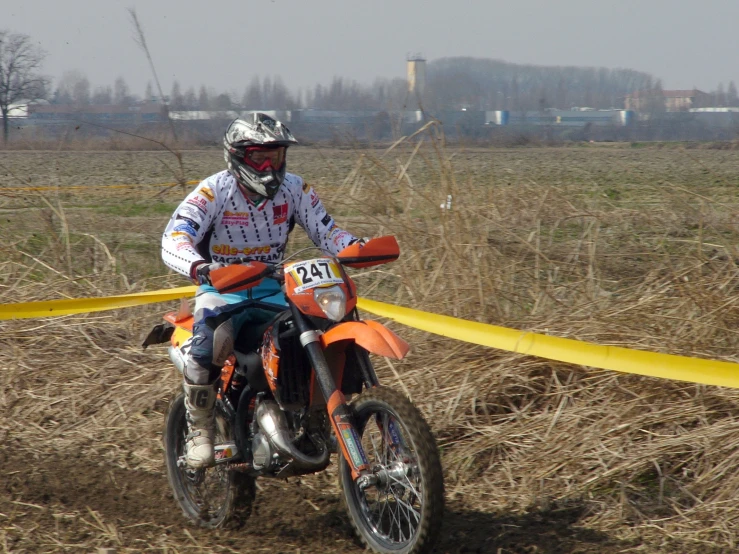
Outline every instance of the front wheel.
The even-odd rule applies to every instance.
[[[175,497],[185,516],[193,522],[201,526],[213,528],[224,527],[227,523],[233,526],[240,526],[250,514],[251,506],[255,494],[253,477],[241,473],[227,470],[223,465],[196,470],[191,469],[184,464],[185,446],[188,429],[186,419],[185,396],[181,393],[171,402],[165,418],[165,425],[163,437],[167,473],[169,482]],[[216,432],[216,443],[227,438]]]
[[[357,428],[372,474],[372,485],[363,489],[352,479],[350,465],[340,456],[339,477],[344,499],[354,527],[363,543],[375,552],[385,554],[416,554],[429,552],[433,547],[440,531],[444,507],[444,492],[443,477],[438,448],[428,425],[419,411],[406,397],[391,389],[377,386],[361,394],[352,403]]]

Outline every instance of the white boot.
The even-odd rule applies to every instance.
[[[214,464],[214,451],[213,447],[214,435],[214,406],[216,398],[216,392],[213,385],[193,385],[184,381],[185,405],[187,413],[188,433],[186,445],[186,459],[188,466],[194,469],[200,469]]]

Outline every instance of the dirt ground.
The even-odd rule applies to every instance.
[[[0,405],[3,415],[0,419],[0,552],[138,552],[183,553],[207,552],[344,553],[361,552],[340,502],[334,464],[323,474],[284,481],[260,480],[253,514],[242,529],[211,531],[189,526],[172,498],[164,470],[161,432],[167,402],[179,383],[163,348],[139,349],[140,338],[172,304],[61,318],[0,322]],[[409,366],[377,366],[382,380],[393,386],[409,388],[443,444],[448,497],[438,553],[511,553],[722,552],[734,535],[718,546],[710,539],[647,535],[661,517],[678,519],[686,493],[656,480],[653,469],[689,476],[701,462],[668,464],[686,451],[684,443],[660,450],[637,471],[626,464],[640,438],[626,429],[615,461],[590,461],[593,471],[616,476],[591,487],[578,485],[578,465],[567,466],[580,442],[578,422],[568,430],[574,445],[561,448],[546,436],[554,426],[567,426],[566,414],[581,410],[589,398],[575,387],[588,379],[555,367],[478,351],[468,352],[448,341],[402,330],[417,351]],[[148,152],[49,153],[0,152],[0,228],[5,234],[5,261],[0,266],[0,303],[65,297],[96,296],[185,285],[182,280],[165,272],[158,259],[158,240],[171,207],[183,194],[179,187],[73,192],[70,186],[171,183],[167,155]],[[513,150],[457,152],[454,157],[478,180],[489,179],[502,187],[581,182],[585,188],[598,181],[604,196],[630,195],[638,185],[655,186],[655,175],[677,186],[706,186],[735,180],[738,165],[731,152],[688,153],[699,161],[687,161],[685,153],[605,148],[599,151],[536,149],[536,163],[526,164],[528,154]],[[669,414],[657,411],[655,398],[686,399],[702,409],[681,410],[690,423],[675,423],[676,436],[720,420],[732,426],[735,396],[683,385],[646,384],[638,378],[604,377],[596,372],[594,379],[629,398],[635,411],[656,412],[654,424],[637,419],[633,428],[667,433]],[[337,200],[359,154],[351,149],[324,151],[308,148],[296,151],[293,161],[309,181],[325,188],[327,204],[350,219],[357,216]],[[223,168],[220,150],[185,152],[186,178],[198,179]],[[542,468],[549,462],[557,468],[530,475],[506,473],[534,449],[539,446]],[[465,452],[465,441],[476,432],[490,434],[500,444],[484,449],[491,460]],[[470,385],[451,372],[474,358],[484,360],[486,372]],[[65,210],[67,228],[71,231],[76,255],[65,259],[61,222],[41,196]],[[592,434],[605,436],[609,418],[620,417],[594,407]],[[412,364],[429,362],[440,382],[428,386],[421,371],[411,372]],[[513,402],[496,413],[474,402],[494,402],[497,394]],[[718,449],[729,435],[718,435],[694,443]],[[427,397],[413,386],[444,389],[444,397]],[[493,435],[491,422],[509,426],[509,436]],[[536,393],[543,380],[550,379],[557,392]],[[514,373],[522,375],[517,395],[508,393]],[[524,437],[522,427],[543,438],[541,444]],[[679,498],[674,512],[666,504],[672,491]],[[32,191],[30,186],[59,186],[53,191]]]
[[[90,460],[69,458],[59,460],[50,456],[30,462],[27,457],[3,453],[0,469],[5,477],[0,502],[4,532],[3,550],[9,552],[91,551],[91,543],[126,552],[203,552],[348,553],[365,551],[353,540],[352,531],[330,475],[310,479],[308,485],[293,478],[289,483],[263,481],[251,517],[242,530],[206,531],[186,525],[173,500],[164,475],[91,464]],[[607,535],[576,526],[584,508],[578,505],[557,507],[519,516],[514,516],[466,510],[453,504],[447,507],[441,541],[435,552],[454,553],[521,553],[536,552],[567,553],[605,553],[621,551],[625,545],[609,539]]]

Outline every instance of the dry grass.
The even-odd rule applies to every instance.
[[[398,263],[355,274],[363,296],[445,314],[583,340],[736,362],[737,163],[723,151],[611,148],[498,150],[446,148],[440,131],[433,127],[386,150],[310,151],[299,158],[337,219],[359,235],[396,234],[403,253]],[[534,545],[532,536],[506,542],[502,518],[528,514],[555,514],[565,506],[579,509],[574,525],[600,534],[591,551],[585,539],[568,549],[553,539],[538,550],[596,552],[718,552],[732,550],[739,539],[734,498],[739,487],[737,391],[592,370],[467,345],[390,324],[414,346],[411,356],[401,363],[376,360],[383,381],[405,391],[426,413],[442,446],[449,498],[456,514],[488,514],[506,553]],[[3,461],[27,460],[24,469],[10,476],[0,500],[0,549],[7,551],[69,551],[109,547],[124,551],[194,552],[239,550],[235,535],[184,530],[165,489],[159,439],[163,406],[178,382],[161,348],[141,352],[136,342],[166,307],[158,305],[93,315],[0,323],[3,358],[0,429],[8,452]],[[17,194],[7,187],[20,186],[31,154],[19,155],[0,183],[7,236],[0,265],[0,302],[100,295],[181,285],[181,279],[165,274],[156,253],[167,210],[182,194],[180,190],[152,191],[133,197],[109,190],[84,196],[63,190],[74,178],[74,158],[60,155],[51,180],[60,184],[58,194]],[[129,511],[118,513],[84,494],[78,468],[110,483],[128,479],[154,491],[152,499],[129,492]],[[166,168],[152,155],[132,156],[106,182],[167,182]],[[184,155],[190,179],[220,169],[220,153]],[[61,501],[38,468],[55,462],[61,470],[55,488],[68,481],[75,500]],[[328,487],[328,498],[336,491],[327,480],[305,481],[306,487]],[[269,536],[251,535],[251,545],[269,546]],[[319,551],[352,551],[335,542]],[[312,552],[310,542],[296,539],[296,548]],[[331,502],[317,492],[311,503]],[[112,200],[122,212],[106,212]],[[99,181],[105,177],[103,166],[93,176]],[[441,209],[451,194],[451,209]]]
[[[368,216],[376,214],[384,231],[398,235],[405,254],[391,272],[377,277],[370,289],[385,300],[450,315],[600,343],[737,361],[736,212],[735,179],[725,180],[705,166],[714,184],[706,188],[687,187],[664,181],[605,185],[590,174],[581,182],[536,182],[518,177],[515,167],[503,168],[509,183],[476,180],[473,167],[455,163],[465,152],[446,153],[432,131],[425,143],[405,144],[379,158],[367,161],[345,185]],[[739,482],[735,469],[738,462],[737,391],[570,367],[451,342],[415,334],[416,353],[392,372],[434,423],[445,453],[450,495],[479,510],[521,511],[560,502],[581,502],[588,508],[580,523],[638,544],[635,550],[678,551],[734,548],[739,511],[732,504]],[[415,175],[406,170],[413,157],[419,158]],[[451,194],[452,210],[439,209]],[[376,194],[361,196],[367,187]]]

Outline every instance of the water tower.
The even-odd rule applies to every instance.
[[[408,96],[407,109],[418,109],[422,108],[426,85],[426,59],[418,52],[407,57],[407,87]]]

